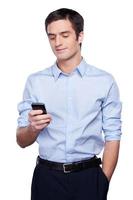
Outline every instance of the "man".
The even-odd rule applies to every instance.
[[[121,105],[119,98],[119,93],[117,85],[113,77],[108,73],[86,63],[81,54],[81,46],[83,39],[83,29],[84,21],[81,15],[73,10],[64,8],[51,12],[46,19],[45,24],[46,31],[52,49],[57,59],[55,64],[50,67],[29,76],[24,91],[23,100],[18,106],[19,113],[17,135],[17,142],[22,147],[26,147],[37,141],[39,145],[39,154],[36,167],[33,175],[31,197],[32,200],[51,200],[55,199],[60,200],[106,200],[110,180],[117,164],[121,132],[121,123],[120,119]],[[31,105],[34,102],[40,102],[45,104],[48,114],[42,114],[42,110],[32,110]],[[101,160],[97,157],[104,148],[101,167]]]

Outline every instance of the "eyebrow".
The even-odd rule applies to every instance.
[[[61,35],[64,34],[68,33],[66,34],[68,34],[71,32],[69,31],[63,31],[58,33]],[[58,35],[53,33],[48,33],[48,36],[53,36]]]

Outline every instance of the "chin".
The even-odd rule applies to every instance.
[[[64,56],[57,56],[57,58],[59,61],[63,61],[68,60],[68,57]]]

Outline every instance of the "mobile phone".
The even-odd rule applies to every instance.
[[[42,110],[44,112],[41,114],[47,114],[47,111],[44,103],[32,103],[31,105],[33,110]]]

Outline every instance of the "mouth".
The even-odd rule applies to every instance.
[[[57,53],[61,53],[65,51],[67,48],[59,48],[55,49]]]

